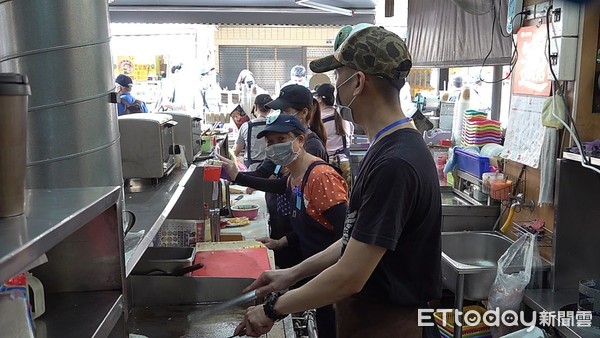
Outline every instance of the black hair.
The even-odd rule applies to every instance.
[[[403,85],[404,85],[405,81],[404,79],[400,80],[392,80],[375,75],[365,74],[370,77],[372,81],[377,92],[379,92],[383,98],[390,100],[394,100],[399,101],[399,92]]]
[[[309,105],[298,104],[290,106],[292,108],[298,111],[300,111],[306,108],[308,111],[307,119],[309,127],[321,140],[323,143],[323,145],[326,145],[327,139],[327,135],[323,123],[321,119],[321,112],[320,107],[316,99],[314,97],[312,101]]]
[[[345,132],[343,121],[340,115],[337,111],[334,111],[334,119],[336,134],[340,136],[345,137],[346,135],[346,130]]]
[[[323,102],[326,106],[333,106],[335,102],[335,98],[334,95],[324,95],[326,96],[321,96],[321,98]]]
[[[267,113],[271,111],[271,109],[266,107],[266,104],[270,102],[265,102],[267,103],[258,103],[256,104],[260,112]]]

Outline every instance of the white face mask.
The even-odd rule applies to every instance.
[[[286,166],[293,162],[299,155],[299,151],[295,152],[293,149],[293,142],[297,139],[295,139],[287,142],[274,144],[266,147],[265,150],[266,157],[272,161],[277,165]]]
[[[341,86],[342,87],[345,84],[353,77],[358,73],[355,73],[351,75],[351,76],[336,87],[336,93],[335,97],[336,103],[336,107],[338,111],[343,119],[350,122],[355,123],[353,116],[352,110],[350,107],[356,98],[355,94],[352,99],[348,105],[346,106],[341,103],[339,96],[337,92]]]

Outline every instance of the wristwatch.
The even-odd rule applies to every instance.
[[[279,297],[283,294],[279,292],[272,292],[267,296],[263,305],[263,309],[266,316],[272,320],[275,321],[280,320],[286,317],[288,315],[281,314],[275,311],[274,306]]]

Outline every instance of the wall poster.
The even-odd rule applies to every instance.
[[[517,45],[518,59],[513,71],[513,75],[512,90],[513,94],[548,96],[550,95],[551,85],[549,78],[549,67],[546,56],[546,42],[547,36],[544,24],[539,27],[533,26],[522,27],[518,32],[516,37],[517,41]]]

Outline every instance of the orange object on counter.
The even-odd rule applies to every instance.
[[[511,191],[512,185],[512,180],[496,180],[490,182],[490,194],[491,198],[498,200],[509,200],[509,195]]]
[[[206,165],[205,167],[204,165],[204,175],[203,177],[204,181],[218,181],[220,180],[221,172],[221,166]]]
[[[220,277],[257,278],[264,271],[272,269],[271,268],[266,247],[260,248],[252,248],[223,250],[201,251],[196,253],[194,264],[203,263],[204,267],[193,272],[191,276]]]

